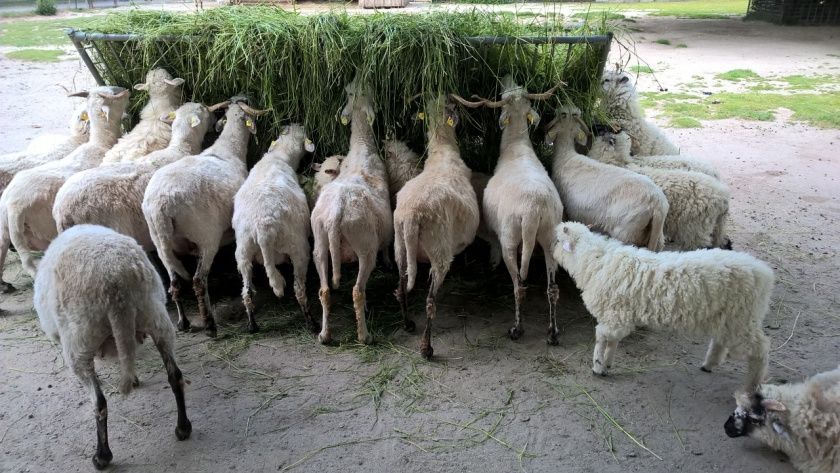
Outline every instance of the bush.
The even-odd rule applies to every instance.
[[[37,0],[36,7],[35,11],[38,15],[49,16],[55,15],[57,11],[55,5],[55,0]]]

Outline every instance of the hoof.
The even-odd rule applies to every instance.
[[[555,346],[559,345],[559,341],[557,336],[556,334],[552,334],[547,338],[546,342],[548,345]]]
[[[327,333],[322,332],[318,334],[318,340],[321,344],[325,345],[329,345],[332,341],[331,336]]]
[[[700,370],[707,373],[711,373],[712,372],[711,369],[708,368],[704,366],[702,366],[701,365]]]
[[[112,455],[109,451],[108,454],[100,456],[97,454],[94,455],[92,459],[92,463],[97,470],[102,470],[106,468],[110,463],[112,459]]]
[[[217,330],[215,326],[211,326],[213,327],[206,327],[204,330],[205,335],[210,338],[216,338],[217,336]]]
[[[136,388],[140,386],[140,382],[138,377],[136,376],[135,376],[133,381],[132,384],[133,387]]]
[[[6,282],[2,282],[2,284],[0,284],[0,291],[4,294],[10,294],[16,292],[17,289],[12,285],[11,284]]]
[[[320,324],[316,322],[312,321],[310,321],[306,323],[306,325],[307,329],[312,333],[319,333],[321,330]]]
[[[594,369],[592,371],[594,375],[601,377],[606,377],[607,375],[606,371],[602,371],[600,372]]]
[[[182,332],[186,332],[190,330],[191,326],[190,321],[186,318],[182,319],[177,322],[177,326],[178,330]]]
[[[434,351],[433,349],[430,345],[428,346],[421,347],[420,352],[422,356],[425,360],[430,361],[433,357]]]
[[[187,420],[184,426],[176,426],[175,432],[177,440],[182,441],[187,439],[190,437],[192,429],[191,422]]]
[[[365,345],[369,345],[373,343],[373,336],[368,333],[364,337],[360,337],[358,341],[363,344]]]
[[[256,322],[252,323],[249,323],[247,329],[248,333],[254,334],[259,332],[259,328],[258,324]]]
[[[520,338],[523,334],[524,332],[521,326],[515,326],[510,329],[509,328],[508,334],[511,340],[516,340]]]
[[[416,329],[416,324],[411,320],[405,320],[404,325],[404,329],[405,331],[410,333],[414,333]]]

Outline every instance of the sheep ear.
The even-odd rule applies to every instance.
[[[194,114],[190,118],[190,126],[193,128],[198,127],[201,122],[201,120],[199,116]]]
[[[174,122],[176,115],[174,111],[171,111],[167,113],[160,116],[160,120],[165,123],[170,124]]]
[[[312,153],[315,151],[315,146],[313,142],[307,136],[304,141],[304,148],[307,152]]]
[[[626,75],[622,75],[621,80],[620,78],[618,82],[621,84],[623,84],[628,82],[630,78]]]
[[[225,118],[221,118],[223,119],[218,120],[215,125],[215,131],[217,132],[221,132],[225,125],[227,121],[227,119]]]
[[[553,146],[556,138],[556,133],[552,131],[548,131],[545,135],[544,140],[544,144],[548,146]]]
[[[457,114],[453,113],[448,113],[447,116],[446,122],[448,126],[452,127],[456,127],[457,126],[459,122],[459,118]]]
[[[312,169],[317,172],[321,170],[322,164],[323,163],[313,163],[312,165]]]
[[[254,136],[257,132],[255,124],[255,119],[249,115],[245,115],[244,120],[245,124],[249,131]]]
[[[68,97],[79,97],[86,98],[89,96],[89,92],[87,91],[79,91],[77,92],[76,92],[68,94]]]
[[[571,253],[573,250],[573,248],[570,242],[566,240],[565,239],[562,243],[562,248],[564,252]]]
[[[508,125],[510,121],[510,117],[509,112],[505,109],[503,109],[500,115],[499,120],[499,126],[502,130]]]
[[[538,125],[540,121],[540,117],[538,113],[537,113],[535,109],[532,108],[527,112],[526,116],[528,123],[532,126],[536,126]]]
[[[765,408],[766,410],[778,412],[783,412],[787,411],[786,406],[778,400],[772,399],[763,399],[761,402],[761,406]]]
[[[103,105],[100,110],[100,114],[106,119],[104,120],[109,120],[110,111],[110,107],[107,105]]]
[[[169,85],[172,86],[176,87],[181,85],[186,81],[182,78],[175,78],[173,79],[164,79],[164,82]]]
[[[138,83],[133,86],[134,89],[140,91],[144,91],[148,89],[148,85],[145,83]]]

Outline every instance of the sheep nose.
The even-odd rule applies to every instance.
[[[740,422],[732,415],[730,415],[724,426],[724,429],[728,437],[733,438],[743,436],[747,433],[744,428],[744,424],[742,420]]]

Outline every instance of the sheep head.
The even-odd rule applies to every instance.
[[[630,75],[626,72],[619,70],[613,71],[605,71],[601,80],[601,85],[603,93],[603,99],[607,104],[620,103],[634,103],[636,100],[636,92],[635,87]]]
[[[161,121],[172,125],[173,136],[186,136],[195,135],[203,138],[214,119],[213,115],[207,107],[199,103],[188,102],[180,106],[176,111],[165,113],[160,118]]]
[[[90,91],[82,91],[69,94],[70,97],[83,97],[87,98],[85,114],[79,114],[80,118],[85,117],[89,122],[97,120],[101,118],[106,121],[110,121],[112,112],[117,112],[118,119],[121,119],[127,107],[130,92],[122,87],[112,86],[103,86],[94,88]]]
[[[507,74],[502,79],[503,93],[500,101],[490,101],[485,99],[481,99],[485,105],[491,108],[503,108],[499,120],[499,125],[502,130],[509,124],[512,118],[524,117],[530,126],[537,126],[540,119],[538,112],[531,106],[531,100],[546,100],[552,97],[556,89],[565,84],[559,84],[542,93],[530,93],[523,87],[517,84],[511,75]]]
[[[282,145],[289,149],[300,151],[302,153],[303,151],[311,153],[315,151],[315,144],[306,134],[304,127],[299,124],[294,123],[289,125],[282,127],[278,138],[270,144],[268,151],[271,151]]]
[[[576,141],[583,145],[587,145],[588,127],[582,119],[580,109],[573,104],[569,104],[560,107],[556,110],[554,119],[546,126],[545,144],[551,145],[561,133],[565,136],[573,136]]]
[[[335,155],[327,158],[321,163],[313,163],[312,167],[316,172],[315,177],[315,181],[321,186],[325,185],[339,176],[341,165],[345,157],[341,155]]]
[[[347,95],[347,101],[344,107],[340,111],[338,117],[342,124],[346,125],[350,123],[353,117],[354,110],[360,110],[365,113],[366,119],[369,125],[372,125],[375,119],[375,112],[376,104],[368,87],[361,85],[357,76],[344,88]]]
[[[757,390],[751,393],[739,392],[735,394],[736,408],[724,424],[724,429],[727,435],[732,438],[750,435],[762,430],[766,431],[768,426],[779,436],[784,436],[788,435],[786,424],[787,410],[786,406],[778,400],[766,398]]]
[[[243,96],[234,96],[229,100],[209,107],[209,111],[213,112],[218,109],[227,108],[226,116],[218,121],[215,128],[218,133],[229,122],[233,122],[240,119],[245,125],[251,134],[256,134],[256,118],[266,114],[271,110],[260,110],[250,107],[247,103],[247,98]]]
[[[147,91],[151,97],[162,96],[172,93],[180,93],[180,87],[184,84],[185,80],[181,78],[173,78],[169,72],[161,68],[151,69],[147,74],[145,82],[134,85],[134,89],[140,91]]]
[[[71,134],[75,136],[82,136],[88,134],[90,130],[90,120],[86,104],[80,104],[75,110],[69,122]]]
[[[596,134],[589,152],[589,156],[597,160],[615,164],[628,162],[630,157],[631,137],[624,131],[613,132],[611,128],[603,129],[596,129]]]

